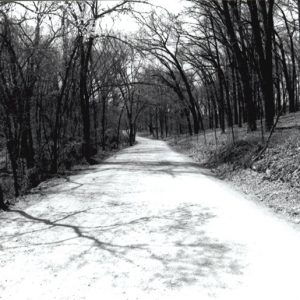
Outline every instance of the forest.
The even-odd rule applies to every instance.
[[[263,143],[272,133],[281,115],[299,111],[300,42],[300,0],[187,0],[182,2],[182,11],[173,13],[164,8],[155,6],[155,2],[138,0],[103,1],[88,0],[78,1],[0,1],[0,165],[1,186],[0,205],[4,205],[3,194],[17,197],[47,178],[71,168],[78,163],[97,164],[97,155],[134,145],[137,133],[160,139],[182,135],[197,136],[212,132],[230,133],[234,142],[236,128],[246,128],[248,132],[259,131]],[[129,18],[135,23],[138,29],[131,32],[113,25],[124,17]]]

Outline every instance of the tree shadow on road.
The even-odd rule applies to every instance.
[[[166,211],[162,214],[153,214],[117,222],[108,225],[86,226],[79,226],[76,218],[81,215],[86,214],[91,210],[76,211],[54,220],[44,217],[37,216],[21,210],[11,209],[8,213],[20,215],[16,221],[21,223],[25,220],[32,223],[32,225],[41,224],[42,228],[17,233],[5,237],[9,239],[16,239],[22,235],[23,239],[11,244],[6,249],[5,242],[2,246],[2,251],[10,251],[15,248],[28,248],[46,246],[49,250],[59,247],[63,247],[73,242],[84,249],[69,255],[69,259],[63,267],[67,267],[68,263],[76,261],[78,265],[89,264],[91,259],[101,267],[101,264],[110,264],[110,272],[120,272],[116,266],[116,259],[139,267],[141,261],[147,261],[156,266],[154,271],[145,269],[145,275],[149,280],[149,289],[151,289],[151,282],[159,281],[169,288],[179,287],[190,284],[201,284],[208,278],[217,278],[221,273],[237,275],[242,272],[243,266],[238,263],[239,258],[232,246],[208,236],[205,227],[215,216],[208,210],[203,209],[198,205],[191,204],[177,207]],[[47,241],[47,231],[57,230],[58,238]],[[63,238],[58,234],[60,229],[70,230],[71,236]],[[31,243],[31,234],[41,237],[41,242]],[[240,247],[235,244],[235,248]],[[24,237],[28,234],[29,238]]]
[[[125,171],[134,172],[140,172],[142,171],[147,173],[156,174],[167,174],[174,177],[178,175],[189,174],[194,174],[203,175],[215,178],[215,176],[208,170],[200,168],[199,164],[192,162],[177,162],[164,160],[156,161],[149,161],[145,160],[139,161],[133,161],[119,160],[121,161],[107,162],[102,162],[102,167],[97,170],[100,172],[115,170],[119,170],[123,172]]]

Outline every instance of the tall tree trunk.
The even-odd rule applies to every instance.
[[[106,97],[102,97],[102,115],[101,119],[102,131],[102,150],[105,151],[106,147]]]
[[[256,120],[256,109],[253,100],[253,94],[251,86],[251,80],[249,68],[247,60],[244,53],[241,51],[234,27],[232,21],[231,15],[229,10],[228,3],[231,1],[226,0],[222,0],[225,23],[230,40],[231,44],[237,63],[242,83],[243,89],[244,98],[246,106],[247,116],[248,130],[253,131],[257,129]],[[234,3],[230,3],[230,5],[234,5]]]
[[[83,144],[82,148],[83,154],[87,161],[89,161],[91,156],[91,149],[90,126],[90,117],[89,100],[89,96],[87,86],[87,80],[88,66],[90,59],[91,51],[93,43],[93,38],[90,38],[87,43],[87,48],[85,49],[84,41],[82,35],[80,38],[80,81],[79,85],[80,95],[80,102],[82,118],[83,130]]]
[[[273,126],[274,119],[275,113],[275,106],[273,84],[273,34],[274,32],[273,15],[274,0],[268,0],[268,8],[265,0],[261,0],[259,1],[261,16],[262,16],[264,33],[264,40],[261,34],[261,29],[257,6],[256,1],[250,0],[246,0],[250,11],[251,19],[251,24],[254,38],[255,42],[255,48],[258,55],[259,60],[259,71],[261,78],[261,83],[262,91],[264,99],[265,115],[265,121],[267,130],[271,130]]]

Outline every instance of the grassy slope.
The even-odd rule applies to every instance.
[[[249,168],[249,164],[256,155],[261,147],[261,131],[247,133],[246,128],[234,128],[235,138],[235,144],[232,143],[232,135],[230,130],[225,134],[216,133],[217,139],[217,144],[214,131],[207,132],[206,137],[206,144],[203,135],[196,137],[176,137],[169,140],[170,145],[174,147],[177,151],[182,152],[190,156],[203,167],[210,168],[220,177],[234,184],[235,187],[268,206],[278,213],[285,216],[292,221],[296,223],[300,223],[300,113],[296,113],[281,117],[276,130],[273,136],[269,147],[261,159],[254,164],[252,168]]]

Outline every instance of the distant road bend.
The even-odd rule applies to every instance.
[[[138,144],[123,151],[99,165],[73,176],[63,182],[51,182],[47,188],[27,197],[9,212],[0,214],[0,300],[21,300],[134,299],[182,299],[275,300],[300,300],[300,232],[267,210],[246,199],[240,194],[199,168],[188,158],[171,150],[164,142],[138,138]]]

